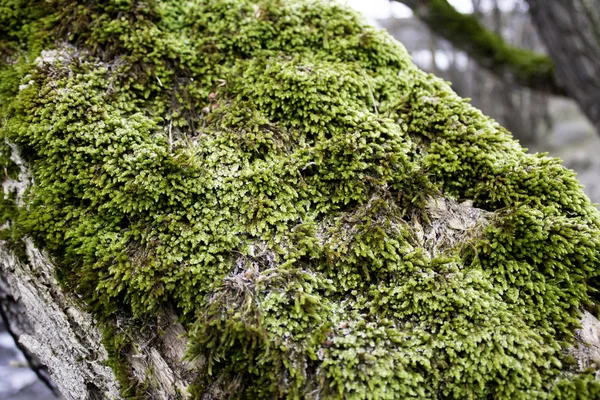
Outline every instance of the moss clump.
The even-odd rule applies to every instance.
[[[62,278],[71,289],[83,295],[98,315],[108,319],[115,309],[149,321],[164,303],[175,307],[189,332],[188,358],[204,357],[193,392],[196,398],[209,392],[230,398],[550,398],[568,398],[581,386],[592,392],[598,384],[586,373],[577,373],[567,355],[582,306],[593,306],[600,260],[600,216],[583,193],[573,173],[563,168],[557,160],[525,153],[509,133],[454,94],[444,82],[417,69],[402,46],[345,7],[320,1],[232,0],[82,2],[67,0],[46,3],[37,21],[38,37],[58,36],[54,48],[22,50],[16,64],[5,68],[23,79],[5,90],[3,132],[28,158],[35,180],[18,224],[57,257]],[[424,244],[423,232],[431,221],[431,197],[447,202],[469,200],[488,215],[486,225],[452,228],[461,239],[441,248]]]

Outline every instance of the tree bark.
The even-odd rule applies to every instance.
[[[528,0],[531,16],[546,45],[549,53],[554,61],[556,73],[570,97],[576,100],[596,129],[600,134],[600,35],[598,23],[600,19],[600,0],[573,0],[569,1],[555,0]]]

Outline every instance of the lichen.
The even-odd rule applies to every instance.
[[[570,398],[582,387],[594,394],[598,385],[590,372],[579,372],[567,357],[581,308],[595,306],[600,258],[600,216],[574,177],[558,160],[526,153],[508,132],[453,93],[446,83],[415,68],[403,46],[344,6],[324,1],[171,0],[82,2],[65,0],[27,3],[38,10],[34,33],[10,36],[23,47],[14,64],[3,68],[20,79],[2,90],[2,128],[6,139],[18,145],[31,167],[35,182],[18,217],[19,227],[53,254],[66,287],[82,295],[101,320],[109,322],[115,310],[149,322],[163,304],[174,306],[189,334],[188,359],[202,358],[192,392],[194,397],[239,398]],[[435,199],[475,218],[470,224],[436,223]],[[27,43],[30,36],[57,40],[43,48]],[[447,230],[449,239],[432,240]],[[116,357],[123,342],[112,347]]]

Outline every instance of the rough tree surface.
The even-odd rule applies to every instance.
[[[338,399],[471,398],[593,398],[600,395],[600,383],[595,377],[599,351],[587,345],[597,339],[596,305],[600,259],[600,214],[583,193],[574,173],[562,167],[559,160],[526,153],[507,131],[457,96],[446,83],[417,69],[401,44],[371,26],[347,7],[325,1],[231,0],[0,0],[0,85],[3,180],[0,267],[2,300],[27,319],[20,329],[20,343],[44,364],[64,396],[71,399],[112,397],[221,399],[238,398]]]

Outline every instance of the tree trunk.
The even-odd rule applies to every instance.
[[[597,24],[600,19],[600,0],[574,0],[570,1],[554,0],[528,0],[531,16],[546,45],[549,53],[554,61],[556,74],[570,96],[577,101],[583,111],[595,127],[600,133],[600,36]]]
[[[50,256],[36,247],[30,239],[24,239],[26,254],[17,257],[6,241],[0,240],[0,312],[20,349],[24,351],[33,368],[56,394],[67,400],[123,399],[126,388],[122,387],[123,380],[118,380],[109,359],[97,321],[85,310],[85,305],[75,296],[64,291],[55,277],[56,269]],[[133,386],[144,386],[142,398],[164,400],[192,398],[187,389],[200,369],[200,363],[183,361],[187,344],[185,328],[177,322],[176,313],[170,309],[162,309],[151,328],[152,334],[141,333],[128,338],[135,346],[120,355],[125,357],[124,372]],[[582,310],[581,328],[575,332],[576,340],[568,352],[576,359],[581,370],[600,364],[600,321],[587,311]],[[23,162],[13,147],[13,159],[21,169],[18,180],[7,179],[3,183],[3,189],[16,191],[18,204],[30,181],[30,176]],[[219,394],[226,393],[229,383],[216,379],[209,386],[211,395],[203,395],[203,400],[228,398]],[[455,206],[456,218],[465,222],[481,211],[469,206]],[[118,321],[124,325],[132,324],[131,320],[124,318]],[[444,204],[443,209],[451,204],[439,199]],[[434,212],[430,217],[439,218]]]
[[[53,46],[23,54],[21,64],[7,64],[2,76],[15,75],[0,91],[1,132],[6,143],[18,143],[0,158],[5,165],[2,202],[19,210],[1,213],[0,233],[11,232],[0,246],[0,277],[3,309],[20,344],[47,369],[59,392],[67,399],[131,398],[156,399],[302,398],[323,399],[404,397],[515,398],[544,392],[561,394],[577,384],[600,390],[600,382],[584,368],[600,357],[573,338],[580,314],[591,323],[577,338],[597,337],[597,320],[581,309],[595,300],[600,268],[600,216],[572,174],[553,160],[526,153],[505,130],[456,95],[444,82],[415,68],[404,48],[341,6],[327,2],[235,1],[190,1],[181,7],[167,0],[116,2],[40,2],[50,15],[14,37],[58,37]],[[65,22],[45,31],[55,21]]]
[[[66,295],[61,291],[54,277],[54,268],[48,258],[28,241],[27,252],[30,262],[25,264],[19,260],[8,250],[4,244],[0,244],[0,297],[2,301],[2,310],[11,332],[18,341],[19,347],[26,350],[34,361],[34,365],[45,365],[35,370],[49,370],[58,390],[66,399],[91,399],[108,397],[119,398],[118,386],[113,373],[104,363],[107,359],[107,352],[101,344],[101,337],[90,316],[81,310],[76,299]]]
[[[36,372],[59,394],[67,400],[122,399],[122,391],[114,373],[108,365],[109,358],[96,322],[75,297],[64,292],[54,277],[55,269],[49,257],[27,240],[27,257],[30,262],[24,262],[13,255],[4,242],[0,242],[0,306],[10,330],[21,349],[25,351]],[[125,355],[129,364],[127,374],[134,377],[133,385],[149,383],[143,398],[164,400],[187,397],[186,387],[189,382],[184,378],[186,367],[181,361],[186,343],[181,336],[186,331],[174,321],[172,313],[164,312],[162,316],[165,332],[160,339],[141,337],[135,339],[138,350]]]

